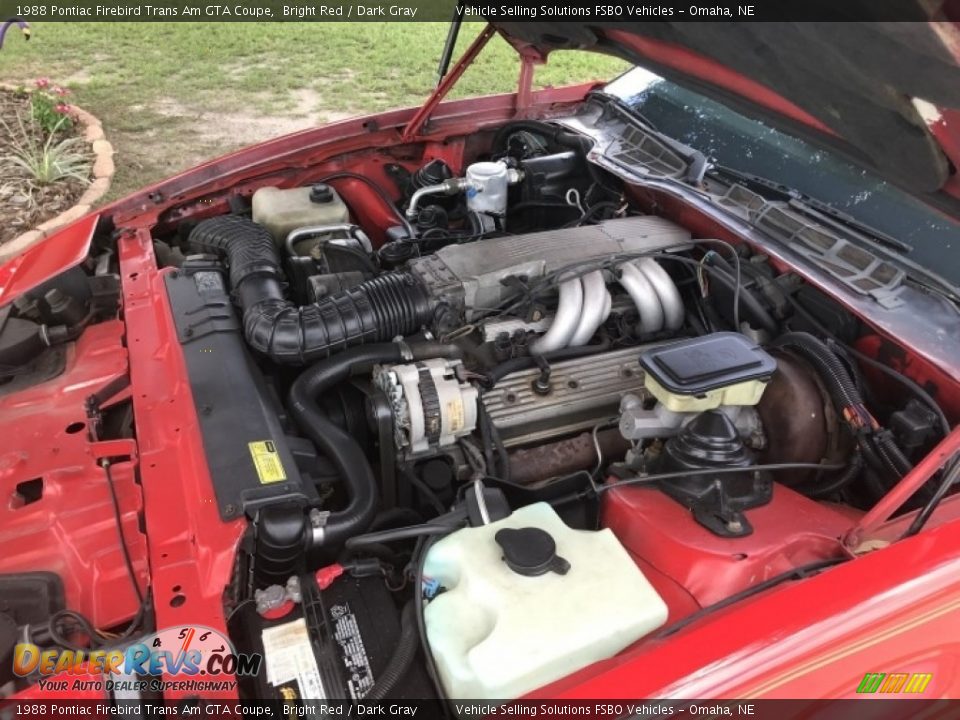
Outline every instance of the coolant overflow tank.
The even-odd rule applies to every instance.
[[[253,221],[266,227],[278,245],[282,245],[290,231],[304,227],[343,224],[349,222],[349,210],[336,191],[331,186],[324,184],[315,184],[311,186],[283,189],[275,187],[264,187],[257,190],[252,197],[252,217]]]
[[[424,565],[424,574],[444,589],[424,608],[426,634],[446,694],[455,699],[515,699],[591,664],[610,657],[663,624],[668,616],[666,605],[610,530],[586,531],[570,529],[546,502],[519,508],[507,518],[481,527],[461,529],[431,546]],[[505,541],[522,541],[525,535],[551,539],[555,545],[545,544],[539,573],[528,569],[538,563],[524,562],[519,572],[516,554],[505,560]]]

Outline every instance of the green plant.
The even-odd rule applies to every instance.
[[[59,131],[68,131],[73,127],[72,111],[70,105],[64,100],[70,91],[60,86],[52,86],[47,78],[38,78],[34,84],[36,88],[30,97],[31,116],[45,134],[53,134]]]
[[[10,151],[4,159],[3,164],[11,171],[26,175],[29,180],[37,185],[48,185],[59,180],[71,179],[87,183],[91,166],[89,155],[84,152],[85,144],[82,139],[74,137],[57,140],[57,131],[62,129],[59,124],[54,125],[52,132],[42,138],[30,133],[21,120],[16,132],[4,122],[4,128],[11,139],[9,143]]]

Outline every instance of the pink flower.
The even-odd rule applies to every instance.
[[[62,97],[66,96],[70,94],[70,90],[66,88],[59,86],[55,86],[53,89],[53,93],[58,96]]]
[[[42,77],[35,80],[35,86],[40,89],[44,89],[48,87],[50,83],[49,79],[45,77]]]
[[[71,112],[71,108],[69,104],[62,103],[55,105],[55,112],[65,115],[69,114]]]

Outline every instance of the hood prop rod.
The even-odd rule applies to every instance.
[[[462,19],[464,10],[463,4],[463,0],[459,0],[453,12],[453,16],[451,20],[438,68],[436,80],[436,85],[438,86],[447,73],[449,68],[462,23]]]
[[[408,142],[418,137],[436,108],[480,53],[495,33],[493,26],[488,24],[454,65],[439,81],[437,86],[422,106],[414,115],[403,130],[401,138],[401,142]],[[450,51],[452,56],[452,47]]]

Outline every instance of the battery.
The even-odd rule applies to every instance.
[[[273,620],[263,619],[250,604],[231,627],[237,630],[238,650],[260,653],[264,658],[263,669],[257,677],[238,679],[242,696],[287,702],[329,700],[355,701],[363,699],[385,669],[400,639],[400,611],[382,578],[342,576],[321,592],[313,575],[300,576],[302,602],[284,617]],[[435,695],[419,655],[403,678],[392,690],[391,697],[398,699],[428,699]]]

